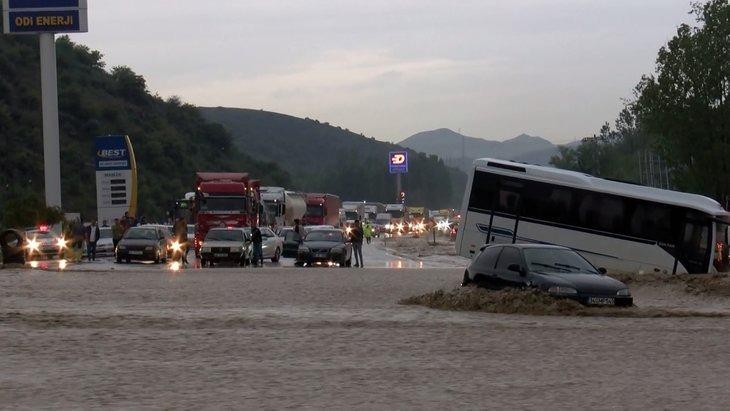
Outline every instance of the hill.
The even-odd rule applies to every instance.
[[[183,104],[176,98],[165,100],[148,92],[145,80],[127,67],[115,67],[107,71],[101,53],[73,43],[66,37],[59,37],[57,44],[62,185],[62,197],[65,211],[81,212],[88,218],[96,213],[96,200],[93,140],[95,136],[110,134],[128,134],[132,140],[139,169],[139,198],[140,214],[161,219],[174,200],[192,189],[195,172],[199,170],[218,171],[248,170],[268,184],[287,185],[291,182],[288,174],[274,164],[256,160],[236,147],[230,134],[222,126],[205,121],[195,106]],[[0,146],[3,150],[0,165],[0,210],[5,208],[9,201],[19,203],[25,199],[43,197],[43,157],[38,40],[36,36],[6,36],[0,36]]]
[[[536,137],[523,134],[508,140],[501,142],[466,136],[449,129],[443,128],[434,130],[421,132],[413,135],[400,142],[400,145],[422,152],[439,156],[448,164],[466,170],[475,158],[491,157],[543,165],[549,164],[551,157],[558,154],[558,147],[541,137]],[[462,160],[462,143],[464,158]]]
[[[369,200],[385,202],[393,202],[396,190],[394,177],[387,172],[388,151],[404,149],[399,146],[381,141],[312,119],[304,119],[282,114],[258,110],[217,107],[200,107],[201,112],[206,119],[221,124],[232,133],[237,146],[242,150],[255,156],[258,160],[274,162],[291,174],[295,187],[305,191],[328,191],[339,195],[345,200]],[[402,180],[408,203],[435,208],[459,206],[466,179],[465,174],[447,166],[436,157],[410,151],[410,172]]]

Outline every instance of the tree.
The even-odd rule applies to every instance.
[[[658,150],[670,164],[674,172],[674,181],[681,189],[698,192],[726,201],[730,192],[728,184],[730,169],[730,106],[728,102],[730,95],[730,3],[726,0],[712,0],[704,4],[694,4],[692,13],[696,18],[698,26],[680,25],[676,35],[659,52],[656,64],[656,74],[643,77],[636,90],[638,97],[635,106],[639,121],[646,130],[654,136]]]

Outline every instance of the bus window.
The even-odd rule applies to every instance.
[[[681,245],[680,260],[690,274],[705,273],[708,271],[709,247],[709,230],[708,225],[692,221],[687,221],[685,225],[684,233]]]
[[[716,221],[715,226],[715,253],[713,261],[713,265],[718,272],[728,272],[728,262],[730,254],[730,250],[728,247],[728,225]]]

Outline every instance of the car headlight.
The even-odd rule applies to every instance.
[[[201,250],[201,252],[207,253],[211,252],[211,248],[209,247],[202,247]]]
[[[568,295],[572,295],[577,294],[577,290],[573,288],[569,287],[559,286],[551,286],[553,287],[549,287],[548,292],[552,294]]]
[[[309,247],[301,246],[298,248],[298,252],[303,253],[309,253],[310,251]]]
[[[631,294],[628,288],[619,290],[618,291],[616,294],[618,296],[631,296]]]
[[[145,251],[152,251],[153,249],[153,247],[151,246],[146,246],[145,249]]]

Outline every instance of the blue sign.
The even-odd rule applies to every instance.
[[[80,0],[9,0],[8,9],[25,9],[58,8],[77,8],[81,7]]]
[[[389,172],[392,174],[401,174],[408,173],[408,151],[395,151],[389,153]]]
[[[21,33],[30,32],[34,33],[43,32],[78,32],[80,27],[79,18],[79,10],[73,11],[37,11],[9,12],[9,32],[14,33]]]
[[[127,143],[127,138],[123,135],[111,135],[113,136],[96,137],[95,142],[95,147],[96,151],[95,158],[96,171],[119,170],[131,170],[131,166],[130,157],[131,153]]]
[[[3,22],[4,32],[9,34],[62,33],[88,32],[87,9],[87,0],[3,0]]]

